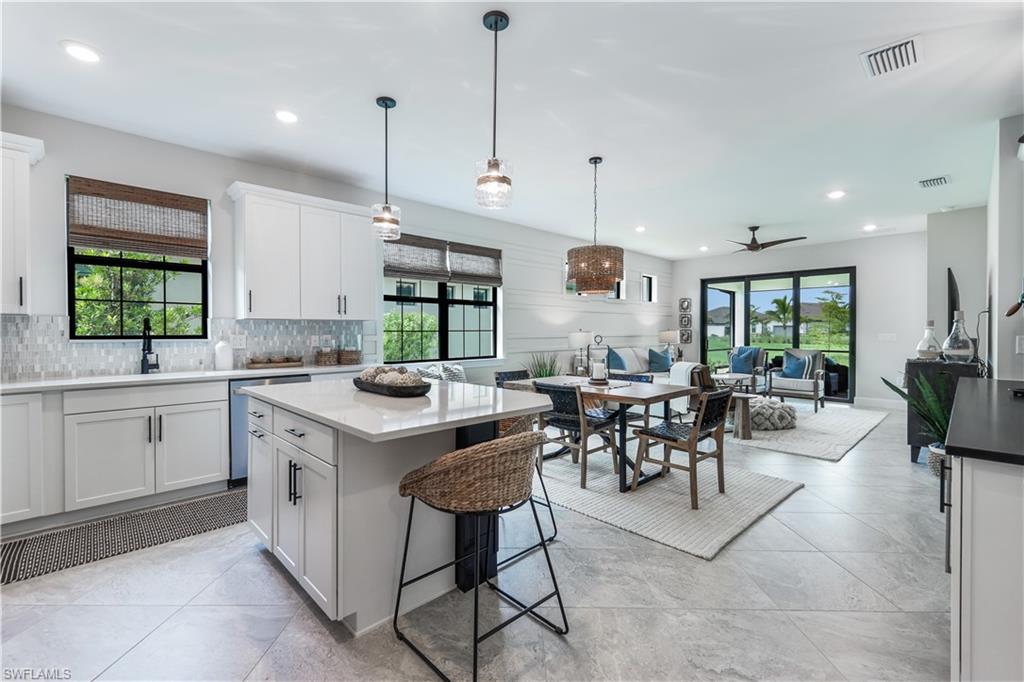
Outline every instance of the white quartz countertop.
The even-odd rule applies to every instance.
[[[310,383],[244,387],[239,392],[372,442],[384,441],[501,419],[532,414],[551,409],[552,405],[548,396],[528,392],[500,389],[493,386],[431,380],[434,385],[426,396],[413,398],[395,398],[358,390],[350,379],[337,379]]]
[[[113,375],[78,377],[61,377],[0,384],[0,395],[85,389],[108,388],[142,385],[150,385],[258,378],[271,376],[310,375],[359,372],[370,365],[366,364],[319,366],[312,365],[308,366],[265,369],[245,369],[214,371],[187,371],[146,374]]]

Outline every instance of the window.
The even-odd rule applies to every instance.
[[[651,303],[656,302],[657,279],[655,276],[647,275],[641,275],[641,301],[644,302]]]
[[[498,321],[497,295],[501,282],[501,251],[409,235],[403,235],[402,239],[384,244],[384,314],[383,323],[384,359],[386,363],[459,360],[497,357]]]
[[[143,320],[149,318],[154,338],[176,339],[207,338],[208,261],[208,204],[207,200],[83,178],[67,177],[68,271],[68,306],[72,339],[129,339],[142,337]]]

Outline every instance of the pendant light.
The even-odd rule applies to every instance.
[[[374,204],[371,208],[372,223],[377,237],[384,241],[393,241],[399,239],[401,235],[400,224],[401,208],[390,204],[388,189],[388,111],[396,107],[396,100],[390,97],[383,96],[376,99],[376,104],[384,110],[385,151],[384,158],[385,177],[384,181],[385,195],[383,203]]]
[[[477,174],[475,196],[477,204],[482,208],[498,209],[507,207],[511,201],[512,188],[511,177],[512,171],[510,163],[496,158],[496,114],[497,92],[497,61],[498,33],[509,26],[509,17],[504,12],[493,10],[486,13],[483,18],[483,23],[486,29],[493,32],[494,43],[492,106],[492,150],[490,158],[476,163]]]
[[[573,248],[568,251],[568,275],[567,279],[575,283],[576,293],[584,295],[603,295],[613,290],[617,282],[624,279],[624,250],[620,247],[597,244],[597,166],[603,161],[602,157],[595,156],[588,159],[594,170],[594,229],[593,244]]]

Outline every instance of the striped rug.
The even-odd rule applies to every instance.
[[[155,508],[121,514],[90,522],[40,533],[5,542],[0,547],[0,583],[8,584],[190,536],[245,521],[247,516],[246,488],[239,488],[228,491]]]
[[[588,466],[588,487],[581,490],[579,468],[568,456],[546,461],[543,466],[544,480],[552,502],[600,521],[707,560],[713,559],[728,543],[798,489],[804,484],[728,466],[725,470],[725,494],[718,493],[716,464],[712,459],[698,464],[698,511],[690,508],[688,472],[678,471],[639,487],[636,492],[618,493],[618,476],[612,473],[610,453],[596,453],[590,456]],[[645,463],[643,471],[655,471],[657,467]],[[540,490],[539,484],[534,485],[535,492]],[[661,457],[659,448],[654,457]],[[682,456],[674,453],[673,460]]]

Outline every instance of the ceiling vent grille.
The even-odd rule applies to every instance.
[[[917,64],[919,60],[920,47],[916,36],[902,40],[862,53],[860,57],[865,70],[869,78],[877,77],[889,74],[895,71],[902,70]]]
[[[950,176],[946,175],[931,178],[919,180],[918,183],[920,187],[926,189],[940,187],[950,184]]]

